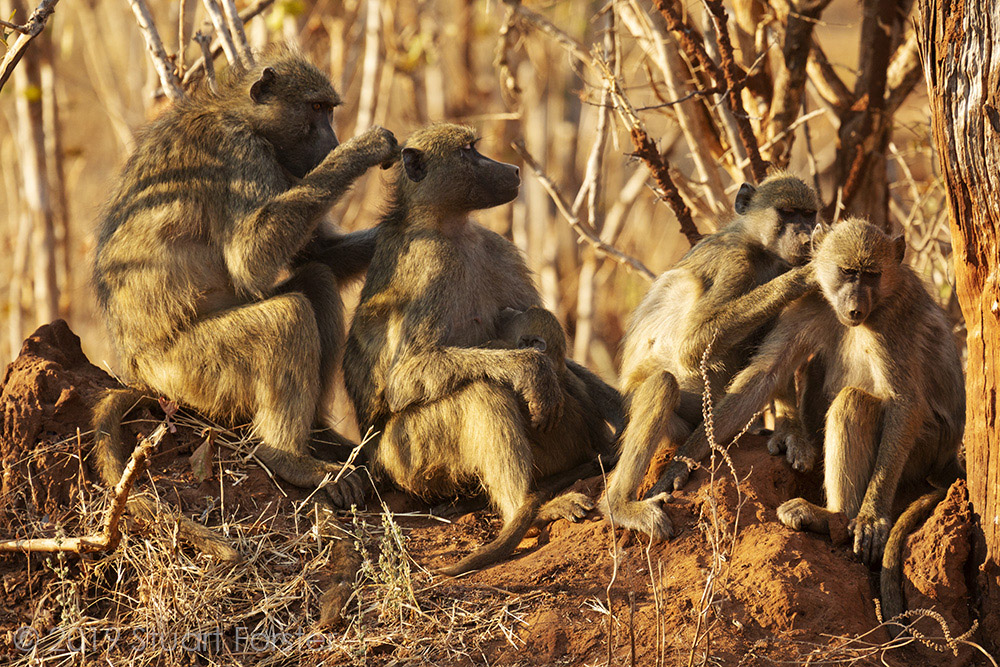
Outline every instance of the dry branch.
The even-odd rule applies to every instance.
[[[558,188],[542,170],[539,164],[527,150],[521,140],[510,144],[532,170],[543,187],[548,193],[560,212],[580,238],[588,243],[599,253],[635,270],[641,275],[651,280],[656,276],[641,261],[622,252],[600,239],[595,230],[571,212],[571,208]]]
[[[203,0],[203,4],[215,29],[223,50],[229,63],[234,64],[241,62],[233,36],[228,27],[221,8],[216,0]]]
[[[40,34],[49,18],[53,13],[58,0],[43,0],[34,11],[28,21],[22,26],[13,26],[7,22],[3,23],[20,34],[18,38],[5,54],[3,60],[0,64],[0,91],[9,78],[15,66],[19,63],[31,41]]]
[[[152,60],[166,95],[175,102],[185,99],[186,95],[183,90],[180,79],[176,75],[175,69],[164,47],[154,23],[153,18],[144,0],[128,0],[145,41]]]
[[[242,63],[247,68],[254,66],[254,58],[247,39],[242,20],[236,8],[234,0],[221,0],[222,7],[224,12],[229,33],[234,41]]]
[[[258,0],[238,14],[242,24],[244,24],[260,14],[274,4],[275,0]],[[206,66],[206,59],[204,56],[200,59],[195,61],[190,68],[186,70],[182,82],[185,87],[189,85],[193,80]],[[222,42],[217,38],[212,43],[210,51],[211,54],[210,59],[217,57],[222,51]]]
[[[853,103],[853,95],[837,74],[818,43],[814,40],[811,46],[807,66],[807,72],[811,82],[822,99],[831,106],[838,116],[842,115]]]
[[[79,554],[83,553],[113,550],[120,540],[120,518],[125,509],[130,491],[137,476],[141,473],[150,454],[157,447],[167,431],[166,423],[161,423],[151,434],[143,439],[133,452],[118,483],[112,491],[111,500],[99,533],[81,537],[16,539],[0,542],[0,552],[20,551],[25,553],[38,552],[70,552]]]

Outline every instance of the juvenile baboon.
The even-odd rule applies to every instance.
[[[478,481],[506,522],[495,541],[443,571],[452,575],[484,567],[510,554],[536,518],[579,518],[591,505],[583,494],[565,494],[546,504],[550,492],[571,477],[577,467],[593,460],[609,435],[604,424],[598,432],[569,432],[570,423],[560,419],[570,388],[564,386],[550,358],[535,349],[483,349],[486,344],[498,338],[501,314],[507,307],[522,312],[541,303],[522,256],[511,242],[469,220],[469,212],[504,204],[516,197],[520,181],[517,167],[488,159],[475,149],[475,134],[468,128],[443,123],[419,131],[407,140],[396,172],[388,210],[380,223],[377,245],[345,347],[344,376],[361,428],[375,427],[382,435],[370,444],[369,458],[378,470],[408,492],[429,497],[451,495]],[[617,408],[599,405],[600,414],[611,414]],[[604,396],[616,393],[604,385]]]
[[[722,441],[733,436],[811,353],[817,370],[808,381],[817,383],[817,403],[803,408],[824,415],[823,429],[825,509],[798,497],[779,506],[778,518],[792,529],[828,532],[831,515],[840,512],[851,520],[855,552],[870,567],[881,561],[887,540],[896,547],[886,549],[882,567],[897,577],[895,582],[884,579],[883,592],[888,614],[901,610],[902,600],[898,577],[902,542],[918,511],[942,495],[934,491],[890,531],[893,506],[899,484],[918,485],[925,480],[944,490],[964,473],[956,454],[964,430],[965,396],[961,362],[944,312],[931,298],[916,275],[902,263],[905,248],[903,236],[891,239],[874,226],[860,219],[847,219],[816,239],[819,245],[812,262],[820,292],[808,294],[787,308],[747,368],[737,375],[715,411],[715,432]],[[704,440],[703,428],[691,436]]]
[[[539,306],[533,306],[522,312],[507,307],[499,314],[497,326],[497,340],[491,341],[484,347],[515,349],[535,349],[545,354],[552,362],[564,392],[563,414],[560,423],[552,431],[535,431],[536,442],[544,449],[559,449],[558,440],[581,433],[590,438],[596,451],[604,455],[606,467],[610,467],[608,459],[614,435],[605,424],[609,421],[615,426],[613,416],[620,412],[620,396],[612,389],[599,380],[594,381],[591,376],[585,381],[566,357],[566,339],[564,330],[555,315]],[[590,390],[596,383],[612,393],[612,415],[601,404],[605,393]],[[551,445],[547,444],[548,439],[554,440]]]
[[[99,227],[93,278],[99,304],[126,377],[138,390],[110,391],[97,412],[96,468],[109,485],[119,479],[127,453],[115,427],[140,391],[162,395],[205,414],[230,420],[250,419],[261,444],[255,452],[278,476],[298,486],[317,486],[342,468],[310,455],[310,430],[320,417],[321,398],[328,392],[345,331],[338,281],[364,269],[373,249],[373,232],[323,239],[316,228],[332,204],[370,167],[395,160],[399,149],[392,133],[377,127],[340,145],[331,125],[332,110],[340,101],[327,76],[298,55],[283,47],[265,53],[251,70],[234,67],[218,81],[218,94],[202,89],[164,113],[141,132]],[[363,499],[364,489],[358,476],[349,474],[324,487],[334,504],[345,507]],[[279,284],[279,274],[290,267],[292,275]]]
[[[600,506],[605,514],[612,513],[617,524],[664,539],[672,535],[672,524],[662,505],[663,492],[682,486],[688,475],[687,464],[677,459],[643,501],[636,500],[637,489],[660,442],[682,443],[701,419],[703,380],[700,368],[703,353],[711,345],[708,372],[712,395],[720,395],[732,377],[748,363],[750,356],[783,307],[810,289],[808,260],[809,238],[814,228],[819,202],[815,191],[793,175],[778,172],[756,187],[744,183],[735,200],[736,219],[722,230],[706,238],[689,251],[674,268],[659,276],[633,314],[624,342],[621,374],[630,420],[621,439],[621,456]],[[788,458],[797,467],[807,467],[815,457],[806,439],[790,437],[787,424],[776,436],[775,444],[788,442]],[[691,450],[685,455],[695,460],[705,453]],[[783,415],[794,417],[789,407],[783,406]]]

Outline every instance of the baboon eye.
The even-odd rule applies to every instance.
[[[848,268],[843,268],[843,266],[840,270],[843,275],[852,278],[857,276],[858,272],[856,269]]]
[[[319,102],[316,102],[312,103],[312,105],[313,110],[318,111],[324,110],[323,109],[323,104]]]

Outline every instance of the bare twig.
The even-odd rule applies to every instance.
[[[247,39],[242,20],[236,8],[234,0],[221,0],[222,7],[224,12],[227,25],[240,57],[240,60],[245,67],[252,67],[254,64],[254,58]]]
[[[243,11],[239,13],[240,21],[245,24],[260,14],[274,4],[275,0],[258,0]],[[204,57],[199,60],[195,61],[193,65],[186,71],[182,81],[185,87],[205,68],[206,58]],[[213,42],[211,48],[211,59],[217,57],[222,51],[221,39],[216,38]]]
[[[145,41],[152,60],[166,95],[175,102],[185,99],[186,95],[183,90],[181,82],[177,75],[154,24],[153,18],[144,0],[128,0]]]
[[[240,57],[233,37],[226,23],[225,18],[217,0],[203,0],[203,4],[215,29],[223,50],[230,64],[240,63]]]
[[[655,276],[641,261],[622,252],[601,240],[598,234],[586,223],[572,213],[571,208],[557,187],[542,170],[537,161],[528,152],[522,141],[517,141],[511,144],[515,150],[532,170],[543,187],[549,194],[559,211],[582,240],[586,241],[598,252],[617,261],[623,265],[633,269],[651,281]]]
[[[830,105],[838,116],[842,115],[853,103],[853,95],[837,74],[818,43],[814,40],[811,46],[807,66],[807,73],[818,94],[826,103]]]
[[[70,552],[79,554],[83,553],[113,550],[120,540],[120,518],[125,509],[131,488],[137,476],[141,473],[150,454],[157,447],[167,431],[167,425],[162,423],[136,447],[131,456],[118,483],[112,491],[111,500],[99,533],[81,537],[16,539],[0,542],[0,551],[19,551],[27,553],[38,552]]]
[[[193,39],[199,46],[202,52],[206,78],[211,91],[218,95],[218,90],[214,60],[211,53],[211,38],[206,35],[200,30],[195,33]]]
[[[22,26],[15,26],[4,22],[7,26],[16,30],[19,34],[18,38],[5,54],[0,66],[0,91],[9,78],[14,68],[21,60],[30,42],[41,33],[47,21],[54,11],[58,0],[43,0],[34,11],[27,22]]]

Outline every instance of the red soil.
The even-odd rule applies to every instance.
[[[802,664],[850,637],[862,635],[878,625],[874,602],[878,579],[855,559],[845,544],[834,545],[828,537],[790,531],[777,522],[775,508],[796,494],[819,500],[820,477],[793,473],[781,459],[767,455],[761,437],[748,437],[730,454],[741,479],[742,502],[726,465],[719,470],[713,488],[703,470],[668,505],[679,535],[648,549],[645,536],[623,533],[595,516],[581,523],[556,522],[522,544],[512,560],[458,580],[445,580],[430,593],[439,601],[449,599],[474,604],[486,594],[520,599],[517,648],[503,636],[484,642],[482,654],[460,664],[604,664],[609,640],[607,617],[594,608],[607,602],[607,589],[618,561],[610,597],[616,621],[612,640],[615,664],[631,664],[634,637],[635,664],[655,665],[658,631],[662,636],[664,665],[687,664],[713,556],[710,544],[713,507],[722,525],[731,526],[738,514],[739,527],[733,555],[718,566],[714,602],[699,629],[709,629],[710,650],[719,665],[762,665],[784,660]],[[54,524],[71,522],[82,496],[94,497],[93,475],[80,463],[91,447],[90,437],[70,437],[90,429],[91,409],[101,388],[114,385],[112,378],[86,361],[76,336],[59,320],[27,338],[19,357],[7,367],[0,395],[0,456],[3,466],[0,506],[0,538],[51,536]],[[973,623],[968,586],[971,520],[964,483],[959,481],[923,527],[911,535],[905,557],[905,588],[910,607],[937,610],[955,636]],[[278,521],[290,521],[289,502],[258,467],[246,466],[247,478],[235,487],[229,480],[196,482],[188,458],[203,436],[181,427],[162,444],[150,467],[159,491],[191,517],[210,508],[208,523],[217,523],[222,502],[230,521],[250,522],[269,506],[268,517],[279,509]],[[407,530],[409,551],[416,561],[430,568],[452,562],[494,535],[499,523],[493,513],[484,509],[447,524],[424,518],[401,517],[396,520]],[[50,572],[22,554],[0,554],[1,597],[0,648],[10,643],[14,629],[30,622],[43,606],[38,599]],[[911,646],[852,663],[906,665],[966,664],[975,656],[967,650],[958,657]],[[382,494],[395,512],[426,508],[426,504],[397,492]],[[365,664],[384,664],[403,657],[389,647],[384,658],[373,648]],[[919,625],[928,635],[941,636],[940,626],[926,619]],[[879,645],[889,639],[881,628],[863,640]],[[580,485],[597,496],[602,482],[596,478]],[[290,498],[303,498],[306,493],[291,488]],[[730,552],[731,531],[720,550]],[[651,580],[659,583],[655,600]],[[696,661],[706,646],[702,639]]]

